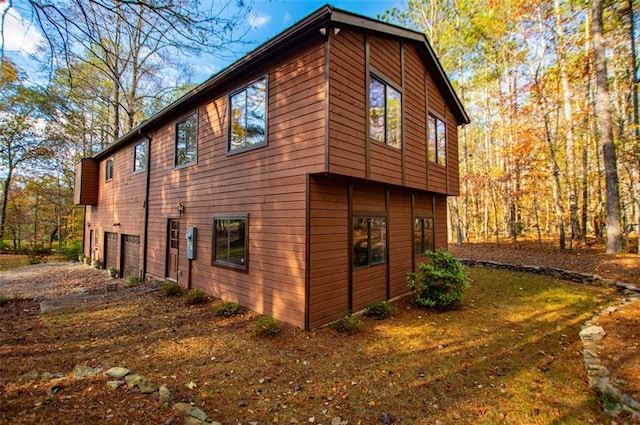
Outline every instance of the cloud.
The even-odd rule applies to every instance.
[[[283,23],[288,25],[292,18],[291,14],[287,11],[286,11],[283,17]]]
[[[4,28],[4,49],[7,51],[15,51],[25,55],[34,55],[41,51],[40,46],[44,45],[45,39],[33,24],[24,19],[15,8],[11,8],[5,17]],[[4,12],[8,6],[8,2],[0,2],[0,13]]]
[[[255,29],[259,29],[264,26],[271,21],[272,17],[269,15],[262,14],[258,15],[250,14],[248,21],[249,26]]]

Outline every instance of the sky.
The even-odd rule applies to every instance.
[[[248,15],[243,29],[248,31],[244,40],[252,42],[241,51],[236,52],[235,58],[221,59],[209,56],[193,58],[194,83],[202,82],[258,46],[283,31],[314,11],[328,3],[337,8],[358,14],[373,18],[394,6],[402,6],[405,0],[254,0],[244,0],[251,5],[251,11]],[[32,58],[39,55],[37,46],[45,40],[34,25],[30,23],[31,16],[25,0],[14,0],[13,7],[6,16],[4,32],[5,52],[18,66],[29,73],[29,69],[35,69],[35,63]],[[0,0],[0,15],[6,8],[8,3],[4,0]]]

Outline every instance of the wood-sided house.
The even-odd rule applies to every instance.
[[[325,6],[215,75],[93,157],[81,160],[77,168],[76,204],[85,205],[85,254],[125,276],[167,279],[307,329],[317,327],[351,311],[358,311],[373,301],[388,300],[407,292],[406,276],[423,258],[423,251],[446,246],[446,197],[459,194],[457,128],[470,121],[424,34]]]

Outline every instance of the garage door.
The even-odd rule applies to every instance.
[[[140,238],[136,235],[123,235],[123,239],[122,248],[123,252],[122,261],[122,277],[126,279],[133,277],[139,277],[139,266],[140,244]]]
[[[117,269],[117,245],[118,247],[117,233],[105,232],[105,258],[104,260],[105,268],[108,269],[112,267]]]

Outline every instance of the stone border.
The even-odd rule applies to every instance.
[[[592,274],[565,270],[551,267],[524,265],[517,265],[502,263],[491,261],[464,259],[460,259],[461,263],[467,266],[479,266],[510,270],[514,271],[527,272],[538,274],[551,276],[560,279],[581,283],[601,286],[602,285],[611,285],[621,292],[640,293],[640,287],[627,283],[604,278],[596,274]]]
[[[589,388],[600,394],[605,402],[604,410],[608,414],[614,417],[624,412],[630,414],[634,422],[640,422],[640,403],[631,396],[620,391],[610,377],[610,372],[601,362],[598,353],[606,333],[602,327],[595,325],[596,321],[600,316],[613,313],[619,308],[634,302],[640,302],[640,287],[631,284],[604,278],[598,275],[540,266],[516,265],[481,260],[459,259],[465,266],[480,266],[546,275],[579,283],[594,285],[611,285],[621,292],[629,295],[619,306],[606,308],[596,314],[584,323],[583,328],[579,334],[583,345],[583,359],[587,371]],[[606,402],[614,402],[612,407],[607,406]]]

